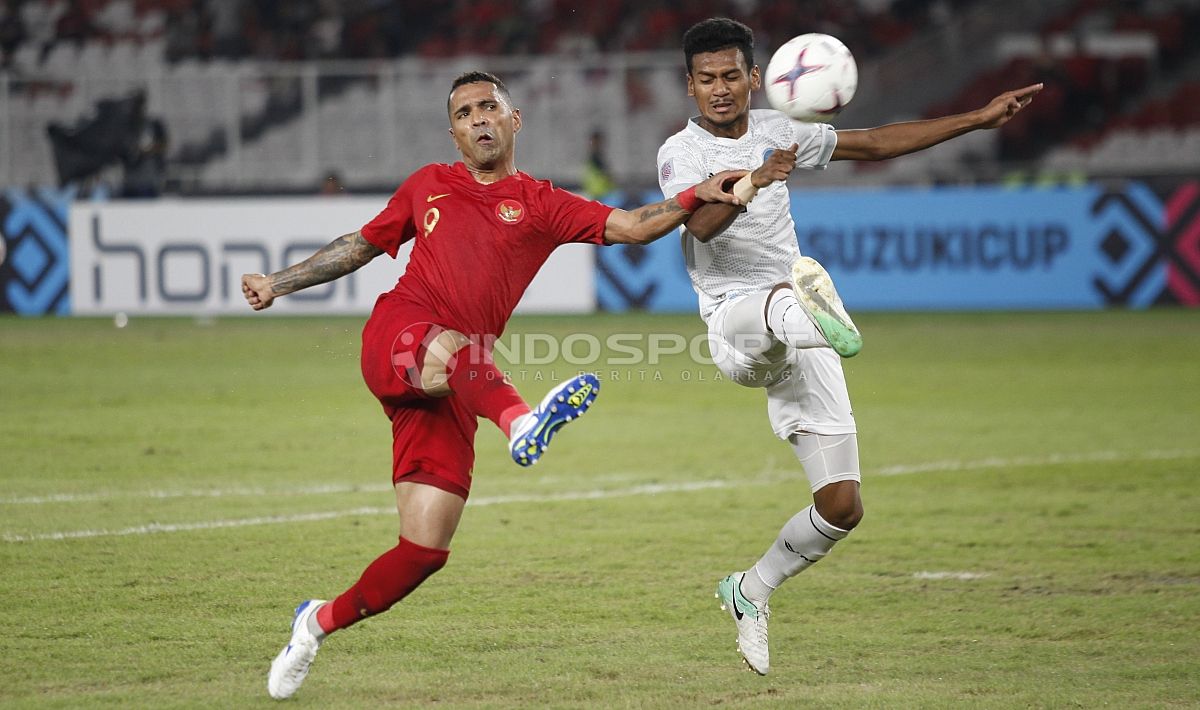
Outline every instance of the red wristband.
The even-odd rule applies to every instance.
[[[696,196],[696,187],[694,186],[679,193],[675,196],[677,201],[683,210],[690,213],[694,212],[702,206],[706,202]]]

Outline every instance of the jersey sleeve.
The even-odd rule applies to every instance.
[[[399,246],[414,238],[416,234],[416,227],[413,220],[412,201],[412,184],[415,178],[411,175],[395,192],[384,209],[360,230],[364,239],[385,252],[395,259]]]
[[[669,199],[686,189],[703,181],[708,177],[696,156],[677,141],[668,141],[659,149],[657,158],[659,186],[665,198]]]
[[[821,123],[806,123],[793,121],[794,131],[794,142],[798,144],[796,167],[804,169],[816,169],[823,170],[828,166],[837,143],[837,134],[832,125]]]
[[[552,238],[559,244],[576,243],[605,244],[604,238],[607,220],[614,208],[599,202],[587,199],[563,189],[550,187],[543,195],[543,208],[547,216],[547,228]]]

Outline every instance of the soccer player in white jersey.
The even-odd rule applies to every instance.
[[[724,17],[696,23],[683,37],[688,89],[700,112],[662,145],[657,158],[660,187],[667,198],[715,173],[732,168],[755,168],[736,188],[746,205],[706,204],[684,223],[682,243],[688,271],[709,331],[717,368],[738,384],[766,389],[768,416],[775,433],[792,447],[810,482],[813,502],[787,521],[765,553],[749,569],[729,575],[718,583],[717,595],[736,623],[739,651],[752,671],[765,675],[769,668],[767,628],[769,595],[782,583],[821,559],[860,522],[863,512],[856,430],[840,358],[856,355],[863,342],[823,267],[799,253],[786,179],[793,168],[822,169],[832,160],[881,160],[921,150],[968,132],[1000,126],[1031,101],[1041,83],[1002,94],[977,111],[935,119],[892,124],[865,130],[835,130],[829,125],[796,122],[776,110],[750,110],[750,93],[760,88],[760,72],[753,59],[753,34],[747,26]]]

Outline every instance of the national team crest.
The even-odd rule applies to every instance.
[[[660,182],[664,184],[670,181],[674,174],[673,163],[673,159],[669,159],[663,163],[660,169]]]
[[[504,199],[496,206],[496,215],[502,221],[509,224],[515,224],[520,222],[525,216],[524,208],[519,202],[509,199]]]

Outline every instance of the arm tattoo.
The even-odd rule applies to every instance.
[[[312,286],[328,282],[355,271],[383,252],[363,238],[360,231],[339,237],[302,262],[270,275],[270,284],[275,295],[280,296]]]
[[[669,199],[659,203],[642,207],[635,210],[638,216],[638,222],[641,223],[664,214],[682,215],[687,214],[673,197]]]

